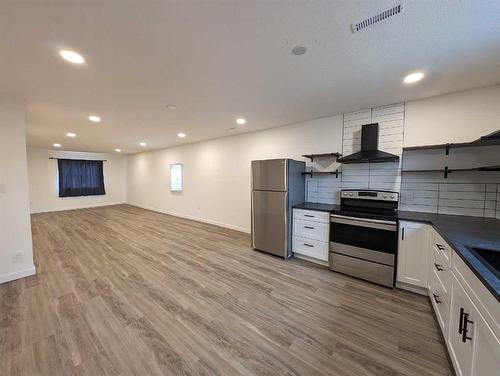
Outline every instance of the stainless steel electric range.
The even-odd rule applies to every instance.
[[[395,192],[371,190],[341,190],[341,205],[340,211],[331,214],[329,258],[331,270],[363,279],[389,287],[394,287],[397,257],[398,229],[397,213],[399,194]]]

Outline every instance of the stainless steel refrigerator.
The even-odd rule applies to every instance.
[[[305,196],[305,179],[303,173],[305,169],[305,162],[288,159],[274,159],[272,160],[260,160],[251,162],[252,174],[252,195],[251,199],[252,209],[252,244],[253,248],[286,258],[292,256],[292,206],[304,202]]]

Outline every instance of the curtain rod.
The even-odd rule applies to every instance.
[[[49,157],[48,159],[54,160],[63,159],[70,159],[72,158],[63,158]],[[95,160],[93,159],[88,161],[98,161],[107,162],[107,160]],[[72,159],[74,160],[89,160],[87,159]]]

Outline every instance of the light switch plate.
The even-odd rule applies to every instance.
[[[5,194],[6,192],[6,184],[0,184],[0,194]]]

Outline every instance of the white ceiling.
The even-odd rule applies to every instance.
[[[500,82],[500,1],[424,1],[359,0],[343,1],[212,1],[208,0],[188,1],[98,1],[0,0],[0,91],[26,97],[27,109],[28,145],[50,149],[55,141],[68,150],[110,152],[119,147],[126,153],[218,137],[322,117],[358,109],[488,85]],[[399,3],[405,4],[403,14],[355,34],[351,33],[350,24]],[[87,62],[82,66],[71,65],[59,57],[58,52],[63,47],[81,52]],[[426,79],[413,86],[401,85],[403,75],[416,70],[426,71]],[[290,49],[302,44],[308,48],[306,55],[293,56]],[[248,119],[247,126],[232,130],[239,115]],[[88,122],[89,114],[99,114],[104,120],[98,124]],[[68,130],[77,133],[75,140],[64,137]],[[183,141],[175,136],[181,130],[189,135]],[[178,105],[177,111],[166,110],[166,104]],[[141,140],[149,143],[145,149],[137,145]]]

